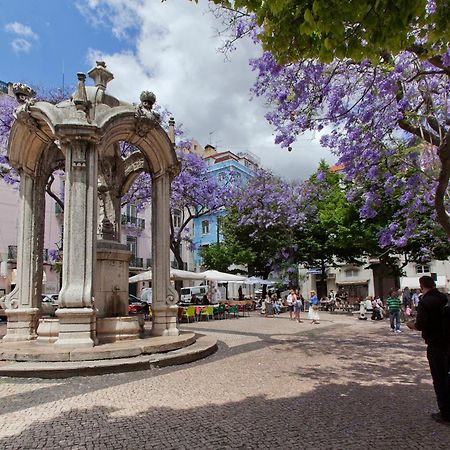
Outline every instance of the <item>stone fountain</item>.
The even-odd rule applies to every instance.
[[[162,129],[158,114],[153,111],[156,96],[147,90],[140,95],[140,104],[134,105],[121,101],[107,93],[107,84],[114,78],[101,60],[88,73],[95,86],[86,86],[86,74],[78,73],[76,90],[70,98],[55,105],[35,100],[33,91],[25,84],[14,84],[13,89],[19,103],[9,139],[8,156],[10,162],[20,175],[20,208],[18,230],[17,286],[5,299],[8,322],[3,342],[47,342],[56,347],[84,348],[107,342],[139,338],[143,329],[137,317],[128,316],[128,264],[131,254],[120,241],[121,200],[140,173],[147,172],[152,175],[152,234],[153,312],[151,332],[153,336],[178,336],[177,317],[177,293],[170,284],[169,203],[171,181],[180,169],[174,147],[173,121],[169,127],[169,135]],[[63,264],[62,282],[56,319],[43,320],[40,312],[43,268],[45,189],[48,178],[57,168],[65,171],[64,203]],[[124,155],[120,144],[125,142],[134,150]]]

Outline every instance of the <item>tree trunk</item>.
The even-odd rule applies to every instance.
[[[172,242],[171,245],[171,250],[173,254],[178,267],[180,270],[184,270],[184,262],[181,256],[180,246],[180,242]],[[175,280],[175,289],[178,293],[181,299],[181,289],[183,286],[183,281],[181,280]]]
[[[441,162],[441,167],[438,180],[438,183],[435,194],[435,207],[437,215],[437,220],[446,232],[448,237],[450,238],[450,217],[446,209],[446,199],[450,176],[450,130],[446,135],[442,144],[438,150],[438,155]]]

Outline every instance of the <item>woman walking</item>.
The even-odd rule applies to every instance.
[[[293,304],[294,308],[295,318],[298,323],[302,323],[302,321],[300,318],[300,314],[302,306],[302,303],[299,292],[297,291],[294,292],[294,298],[293,296],[294,302]]]
[[[310,307],[308,313],[308,317],[311,321],[311,324],[319,324],[320,319],[319,312],[319,300],[314,290],[313,289],[310,293]]]

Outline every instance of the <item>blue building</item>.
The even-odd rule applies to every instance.
[[[247,152],[234,153],[230,151],[218,152],[212,145],[206,145],[204,152],[203,157],[208,166],[208,171],[211,175],[219,178],[232,176],[235,182],[239,182],[244,186],[256,173],[256,171],[260,164],[259,158],[252,154]],[[197,269],[201,268],[202,262],[199,252],[199,248],[220,242],[223,238],[220,228],[220,223],[221,217],[225,217],[226,211],[224,210],[198,218],[193,220],[193,240],[195,247],[193,256],[194,264]]]

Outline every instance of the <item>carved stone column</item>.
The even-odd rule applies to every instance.
[[[2,341],[25,341],[37,338],[36,331],[41,298],[44,225],[45,218],[43,212],[45,208],[44,184],[37,182],[35,178],[22,171],[20,179],[20,197],[17,250],[17,283],[15,289],[6,297],[6,313],[8,317],[7,332]]]
[[[72,136],[65,137],[61,143],[66,156],[65,205],[63,245],[63,274],[62,288],[59,295],[59,307],[56,314],[60,321],[60,328],[59,337],[55,344],[62,345],[93,346],[95,342],[95,316],[93,306],[95,260],[96,256],[97,208],[97,162],[98,155],[96,142],[88,138],[80,139],[80,131],[75,129]]]
[[[152,324],[152,334],[160,336],[164,335],[175,336],[180,333],[177,327],[178,297],[177,293],[170,283],[170,210],[169,206],[170,190],[170,173],[165,173],[158,176],[154,176],[152,182],[152,253],[153,257],[152,276],[152,291],[153,295],[152,306],[153,311]]]

